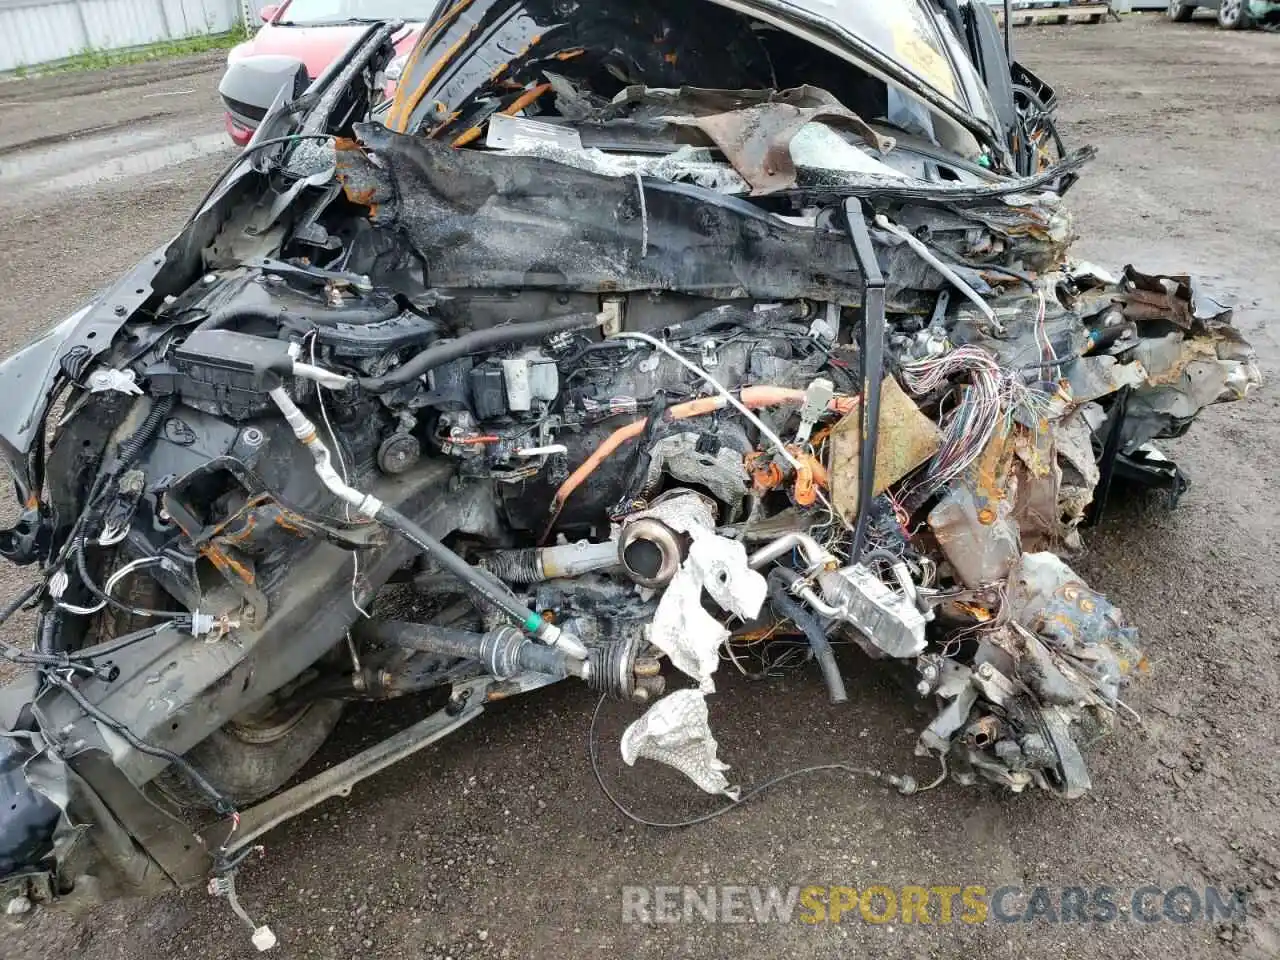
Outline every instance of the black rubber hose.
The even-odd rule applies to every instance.
[[[483,571],[473,566],[421,527],[390,506],[383,503],[375,518],[396,531],[465,585],[470,587],[483,600],[492,604],[528,632],[535,633],[545,625],[542,618],[526,606],[508,590]]]
[[[891,567],[897,563],[903,561],[902,557],[893,553],[889,550],[882,548],[877,548],[864,552],[859,561],[862,565],[869,565],[874,561],[878,560],[886,563]]]
[[[815,614],[788,592],[789,578],[784,570],[778,568],[770,572],[767,579],[770,602],[775,612],[795,623],[805,635],[818,663],[828,690],[831,704],[847,703],[848,695],[830,643]]]
[[[307,314],[292,312],[261,304],[234,304],[214,312],[201,326],[206,329],[232,329],[244,321],[260,321],[284,327],[294,332],[303,333],[321,326],[329,326],[339,323],[362,325],[387,321],[399,315],[402,311],[398,302],[393,298],[385,302],[366,306],[346,306],[341,308],[319,309]]]
[[[386,392],[413,381],[428,371],[463,357],[508,345],[536,342],[557,333],[595,326],[599,322],[596,314],[572,314],[544,320],[505,324],[471,332],[445,342],[435,344],[421,351],[405,363],[380,377],[363,377],[358,379],[359,386],[367,392],[376,393]]]
[[[669,326],[664,330],[669,340],[682,340],[702,335],[718,327],[728,326],[753,330],[763,330],[776,324],[788,322],[803,318],[806,314],[806,308],[801,303],[792,303],[768,310],[758,311],[734,304],[726,304],[709,309],[681,323]]]

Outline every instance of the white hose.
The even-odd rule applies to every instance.
[[[277,387],[269,391],[270,396],[282,413],[296,436],[311,452],[315,461],[316,473],[327,488],[340,499],[356,508],[359,513],[374,519],[383,505],[379,499],[349,486],[333,467],[329,449],[319,437],[315,426],[296,405],[283,387]]]
[[[356,383],[353,378],[334,372],[313,363],[307,363],[295,360],[293,364],[292,372],[295,377],[312,380],[321,386],[331,389],[338,390],[344,389]],[[314,358],[314,340],[313,338],[312,353]]]

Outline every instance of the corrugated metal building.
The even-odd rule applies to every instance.
[[[90,50],[117,49],[203,34],[227,32],[241,20],[240,0],[0,0],[0,71],[49,62]]]

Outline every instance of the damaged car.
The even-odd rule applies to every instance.
[[[627,763],[673,765],[707,794],[737,795],[706,719],[718,672],[784,641],[791,664],[819,675],[833,704],[849,700],[834,641],[901,668],[932,713],[917,747],[955,781],[1079,797],[1091,787],[1084,748],[1116,725],[1129,678],[1146,667],[1136,629],[1067,563],[1116,483],[1133,480],[1177,498],[1187,480],[1152,442],[1182,434],[1206,405],[1242,398],[1259,379],[1253,352],[1222,309],[1183,275],[1107,270],[1072,259],[1073,225],[1062,200],[1093,153],[1065,150],[1053,120],[1053,90],[1010,58],[986,4],[901,0],[833,5],[806,0],[457,0],[431,13],[390,100],[381,91],[400,23],[375,23],[318,79],[248,58],[232,67],[264,111],[257,133],[175,236],[83,309],[1,364],[0,450],[14,478],[18,517],[0,547],[33,581],[0,612],[37,611],[36,636],[0,647],[18,671],[0,694],[0,892],[9,903],[75,903],[202,883],[227,899],[263,949],[275,941],[235,900],[235,870],[269,829],[473,721],[492,703],[562,680],[635,705],[620,748]],[[297,778],[350,703],[435,692],[440,709],[313,777]]]

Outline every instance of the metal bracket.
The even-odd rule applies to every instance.
[[[112,391],[128,395],[140,396],[143,392],[136,382],[136,376],[133,370],[129,369],[120,370],[108,368],[102,368],[92,372],[88,377],[86,383],[87,389],[92,393]]]
[[[859,199],[851,197],[845,200],[844,212],[853,254],[862,275],[863,321],[860,335],[863,381],[859,454],[859,490],[858,509],[850,555],[855,562],[861,557],[874,494],[882,383],[884,372],[884,347],[886,320],[886,286]]]

